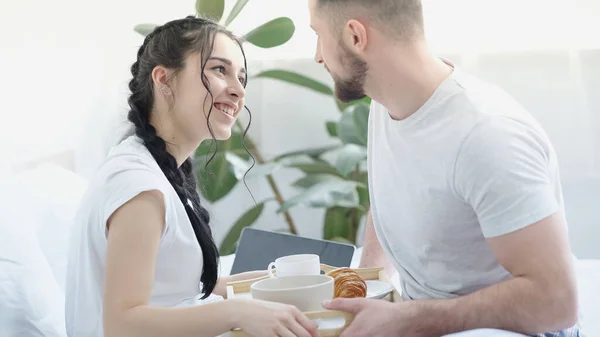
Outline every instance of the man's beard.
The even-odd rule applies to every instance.
[[[341,54],[341,65],[348,70],[349,77],[345,79],[331,73],[335,86],[335,94],[338,99],[344,103],[364,98],[366,95],[364,90],[364,86],[368,67],[366,63],[353,53],[344,45],[340,42]]]

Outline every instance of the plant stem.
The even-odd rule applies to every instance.
[[[276,199],[281,207],[284,203],[283,199],[280,191],[274,180],[273,176],[269,174],[266,177],[270,187],[272,189]],[[288,224],[289,232],[297,236],[297,231],[293,221],[288,211],[285,211],[283,214],[285,219]],[[259,164],[263,164],[265,162],[264,159],[258,150],[258,149],[254,148],[253,150],[256,160]]]
[[[279,204],[281,206],[283,206],[284,202],[283,198],[279,189],[272,175],[267,175],[266,177],[270,187],[274,193],[275,199]],[[297,231],[294,223],[288,211],[284,211],[284,217],[288,225],[288,228],[291,234],[297,235]],[[255,158],[258,164],[264,164],[265,162],[264,158],[256,146],[252,147],[249,150]],[[239,123],[239,120],[236,120],[236,124],[243,133],[243,129]],[[251,144],[255,144],[247,133],[245,137],[249,139]]]

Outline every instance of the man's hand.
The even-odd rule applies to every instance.
[[[340,337],[388,337],[392,336],[413,337],[419,336],[413,323],[416,315],[416,303],[408,302],[398,303],[394,303],[383,300],[379,300],[359,298],[337,298],[323,304],[324,308],[330,310],[340,310],[354,315],[354,318],[350,325],[344,330]]]
[[[323,305],[327,309],[344,311],[354,315],[355,319],[341,337],[364,336],[401,336],[405,337],[426,336],[440,336],[474,329],[499,329],[531,335],[565,329],[574,325],[577,320],[577,291],[570,252],[562,216],[558,213],[525,228],[506,235],[488,240],[491,248],[501,264],[511,273],[513,277],[470,294],[450,299],[436,300],[416,300],[398,303],[394,303],[378,300],[356,299],[335,299],[329,304]]]

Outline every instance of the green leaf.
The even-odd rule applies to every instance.
[[[325,162],[315,162],[311,163],[298,163],[288,164],[285,166],[292,168],[300,169],[302,171],[307,174],[328,174],[341,177],[340,173],[338,172],[336,168]]]
[[[139,24],[135,26],[134,27],[134,31],[135,31],[143,36],[146,36],[152,32],[158,25],[149,23],[142,23],[144,24]]]
[[[254,77],[261,78],[267,78],[279,80],[293,84],[310,89],[323,94],[332,95],[333,93],[332,89],[328,86],[324,84],[306,76],[293,72],[285,70],[276,69],[274,70],[270,70],[259,73]]]
[[[275,161],[279,161],[285,158],[294,157],[304,155],[308,156],[312,158],[318,158],[325,153],[339,148],[338,144],[333,146],[327,146],[318,148],[314,148],[290,152],[282,154],[273,159]]]
[[[195,154],[196,168],[196,174],[200,191],[207,200],[211,202],[218,201],[226,195],[234,188],[238,181],[235,175],[235,170],[232,165],[227,159],[225,153],[232,152],[246,160],[250,159],[242,145],[242,134],[234,132],[228,140],[215,142],[211,140],[204,141],[197,149]],[[253,148],[254,144],[247,139],[245,141],[247,148]],[[207,168],[206,166],[207,160],[211,160]],[[217,149],[217,152],[212,159],[211,158]]]
[[[233,152],[227,152],[225,156],[227,160],[232,166],[234,174],[238,180],[242,180],[245,174],[247,179],[251,179],[257,177],[263,177],[271,174],[281,168],[283,164],[276,162],[269,162],[262,164],[256,164],[251,168],[253,162],[249,160],[245,160],[238,155]]]
[[[204,197],[210,202],[216,202],[225,196],[234,188],[238,181],[238,180],[234,174],[231,165],[226,159],[223,152],[219,152],[206,167],[206,163],[210,156],[204,156],[196,160],[196,174],[200,191]]]
[[[353,144],[366,145],[361,143],[361,141],[357,133],[356,127],[354,121],[354,115],[353,111],[349,111],[347,108],[344,112],[337,126],[337,131],[339,139],[345,144]]]
[[[280,163],[276,162],[269,162],[262,164],[258,164],[251,169],[248,174],[246,178],[248,179],[252,179],[258,177],[264,177],[270,175],[279,170],[279,169],[284,166]]]
[[[364,97],[364,98],[357,100],[349,102],[344,103],[336,99],[336,103],[340,111],[341,112],[342,112],[349,107],[360,103],[364,103],[368,105],[370,105],[371,101],[371,98],[367,96]]]
[[[241,234],[242,230],[247,227],[252,225],[258,218],[261,214],[264,208],[264,203],[261,203],[256,206],[252,208],[242,215],[235,223],[221,243],[219,250],[221,255],[226,255],[233,254],[236,249],[237,243]]]
[[[210,19],[218,22],[221,20],[224,10],[224,0],[196,0],[196,9],[197,15],[203,18]]]
[[[234,20],[241,11],[246,4],[247,4],[248,0],[238,0],[232,9],[226,20],[224,25],[227,26]]]
[[[353,144],[346,144],[339,153],[336,161],[335,165],[338,171],[345,176],[352,172],[356,169],[357,165],[367,158],[367,148],[364,146]]]
[[[355,106],[356,108],[354,115],[354,122],[356,127],[357,133],[358,138],[360,139],[361,143],[366,145],[368,142],[368,126],[369,110],[369,106],[365,104],[360,104]]]
[[[338,137],[337,130],[337,122],[333,121],[327,121],[326,124],[327,131],[330,136],[333,137]]]
[[[241,180],[246,173],[250,168],[252,164],[250,161],[245,160],[239,156],[232,152],[226,152],[225,155],[226,160],[231,164],[234,174],[238,180]]]
[[[295,29],[294,22],[289,18],[285,17],[281,17],[270,21],[256,28],[248,33],[244,36],[247,41],[256,46],[263,48],[270,48],[282,45],[288,41],[293,36]]]
[[[340,179],[338,180],[330,180],[321,182],[313,186],[299,194],[287,200],[277,212],[279,213],[284,212],[293,207],[299,205],[310,207],[328,208],[336,206],[349,207],[360,207],[358,194],[356,190],[357,182]]]
[[[365,210],[368,210],[370,207],[369,191],[368,186],[368,171],[364,171],[360,173],[358,180],[362,185],[363,186],[357,186],[357,191],[359,195],[359,197],[360,203]]]
[[[368,122],[369,106],[365,103],[358,103],[347,108],[343,113],[337,128],[338,134],[343,143],[348,144],[367,145],[368,131]]]
[[[215,151],[222,152],[230,151],[247,160],[250,158],[246,150],[246,148],[249,150],[254,150],[255,146],[250,138],[243,138],[242,132],[233,132],[229,139],[225,140],[213,141],[212,139],[206,140],[200,144],[200,146],[196,149],[195,154],[198,158],[199,157],[207,155],[211,156]]]
[[[340,207],[334,207],[328,209],[325,215],[324,220],[323,238],[326,240],[330,240],[337,237],[345,238],[349,236],[350,229],[348,213],[349,213],[349,209]]]
[[[357,186],[357,190],[359,197],[359,202],[362,207],[363,210],[367,210],[370,208],[369,191],[367,187],[363,187]]]
[[[291,186],[296,188],[303,189],[307,189],[319,183],[330,180],[335,179],[339,180],[343,178],[327,174],[310,174],[295,181]]]

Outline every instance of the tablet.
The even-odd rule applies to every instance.
[[[243,230],[239,240],[234,261],[231,270],[231,274],[235,274],[248,271],[259,270],[266,270],[270,262],[282,256],[298,254],[316,254],[320,256],[320,262],[326,264],[336,267],[349,267],[351,263],[356,247],[354,245],[325,240],[312,239],[295,235],[276,232],[246,227]]]

